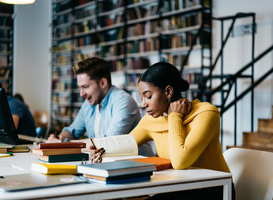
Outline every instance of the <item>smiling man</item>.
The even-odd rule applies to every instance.
[[[96,57],[92,57],[79,62],[72,68],[77,77],[77,83],[80,88],[80,96],[84,98],[85,100],[75,119],[71,125],[63,129],[59,136],[59,139],[52,133],[48,139],[49,142],[66,141],[77,139],[81,136],[83,136],[86,131],[89,138],[98,138],[129,133],[138,123],[141,117],[138,106],[132,97],[124,91],[111,84],[111,74],[108,63],[103,59]],[[149,144],[147,144],[139,149],[139,155],[152,156],[153,154],[152,150]]]

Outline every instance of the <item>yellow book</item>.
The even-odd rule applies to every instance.
[[[9,154],[1,154],[0,152],[0,158],[3,157],[9,157],[11,155]]]
[[[78,174],[76,168],[78,166],[74,165],[68,165],[58,164],[40,163],[32,163],[31,168],[32,171],[38,172],[44,174]]]

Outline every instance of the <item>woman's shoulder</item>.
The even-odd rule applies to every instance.
[[[193,112],[198,113],[205,111],[214,111],[219,113],[219,112],[218,108],[211,104],[212,103],[206,102],[201,102],[197,99],[196,98],[193,102],[192,100],[192,110]]]
[[[154,118],[151,116],[147,114],[145,114],[142,118],[139,123],[139,127],[140,126],[145,129],[152,131],[163,131],[168,129],[168,118],[166,117],[162,117]]]

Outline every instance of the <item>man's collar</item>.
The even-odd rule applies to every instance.
[[[101,107],[103,107],[107,105],[111,94],[115,86],[113,84],[111,87],[104,98],[101,103]]]

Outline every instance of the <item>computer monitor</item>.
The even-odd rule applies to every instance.
[[[11,112],[8,102],[6,94],[4,88],[0,88],[0,142],[10,144],[17,145],[19,142],[19,140],[14,123]]]

